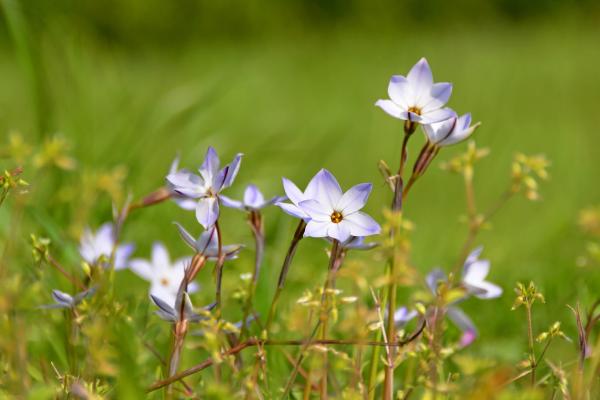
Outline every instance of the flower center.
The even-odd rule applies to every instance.
[[[164,286],[168,286],[169,284],[169,280],[167,278],[163,277],[162,279],[161,277],[160,284]]]
[[[334,211],[331,215],[330,217],[332,222],[338,224],[336,223],[340,223],[343,219],[343,215],[340,212],[336,211]]]
[[[418,115],[421,115],[421,109],[415,106],[413,106],[409,108],[408,111]]]

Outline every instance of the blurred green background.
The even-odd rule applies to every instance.
[[[511,159],[516,152],[545,154],[551,161],[551,180],[541,185],[542,201],[514,200],[493,219],[493,230],[483,233],[477,242],[485,246],[484,255],[492,260],[491,280],[502,285],[506,294],[498,301],[465,303],[484,337],[472,349],[511,360],[520,358],[524,338],[522,317],[510,312],[515,281],[536,280],[550,303],[535,316],[543,326],[562,318],[571,336],[576,337],[571,316],[565,304],[594,301],[600,281],[597,271],[576,266],[576,259],[584,250],[585,241],[576,224],[579,209],[599,202],[600,94],[600,6],[594,0],[396,1],[387,0],[204,1],[26,1],[4,0],[0,25],[0,136],[5,144],[9,131],[18,130],[33,145],[58,132],[71,141],[80,172],[126,165],[128,175],[124,185],[138,198],[161,185],[171,160],[179,153],[185,166],[199,166],[207,146],[214,145],[225,163],[239,150],[245,154],[238,180],[227,195],[240,196],[246,183],[256,183],[268,196],[282,193],[280,180],[283,175],[303,186],[318,169],[325,166],[337,176],[344,188],[367,180],[375,183],[368,209],[378,220],[391,195],[377,172],[377,161],[384,158],[391,166],[398,163],[402,124],[372,105],[385,96],[390,75],[403,74],[422,56],[428,57],[436,81],[454,82],[454,92],[449,105],[460,113],[470,111],[482,124],[475,137],[478,145],[491,148],[491,155],[479,164],[475,180],[478,203],[483,210],[509,185]],[[420,271],[453,264],[467,232],[460,220],[465,208],[462,179],[437,168],[438,164],[466,149],[464,144],[445,150],[411,194],[405,208],[407,217],[415,223],[412,261]],[[0,207],[0,220],[5,237],[18,231],[24,268],[28,268],[27,234],[34,232],[70,246],[62,257],[74,263],[74,243],[65,232],[74,211],[57,200],[53,188],[65,184],[77,193],[78,187],[72,173],[29,175],[23,177],[48,197],[37,196],[19,230],[10,224],[8,207]],[[138,244],[137,256],[146,256],[152,240],[166,241],[176,257],[186,252],[170,222],[177,220],[196,233],[201,232],[192,215],[171,204],[145,210],[130,219],[124,236]],[[268,252],[259,293],[259,309],[266,310],[284,252],[296,222],[277,209],[267,211]],[[290,275],[289,290],[281,301],[285,308],[326,269],[322,242],[304,241]],[[251,238],[239,212],[224,210],[225,240],[251,244]],[[109,197],[100,198],[88,223],[94,227],[111,218]],[[230,281],[251,265],[253,255],[249,252],[224,275]],[[420,149],[422,137],[414,137],[410,150],[412,156]],[[127,272],[122,279],[143,288],[144,284]],[[376,274],[384,272],[384,262],[370,266]],[[203,286],[211,287],[208,273]]]

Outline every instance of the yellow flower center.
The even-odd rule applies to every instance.
[[[421,115],[421,109],[417,107],[413,106],[409,108],[408,111],[418,115]]]
[[[337,211],[334,211],[331,215],[330,217],[332,222],[338,224],[336,223],[340,223],[343,219],[343,217],[341,213]]]
[[[164,286],[168,286],[169,285],[169,281],[168,279],[163,277],[160,281],[160,284]]]

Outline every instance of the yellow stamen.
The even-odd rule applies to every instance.
[[[340,223],[342,221],[343,217],[341,213],[337,211],[335,211],[331,214],[331,218],[330,216],[332,222],[338,224],[336,223]]]

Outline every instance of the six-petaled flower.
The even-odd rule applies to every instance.
[[[426,58],[421,58],[412,68],[406,77],[399,75],[393,75],[389,82],[388,91],[389,99],[380,99],[374,104],[381,108],[388,114],[396,118],[420,124],[429,124],[445,120],[452,116],[451,110],[443,107],[449,99],[452,92],[452,83],[433,83],[432,73]]]
[[[300,201],[298,205],[309,218],[304,235],[312,237],[328,237],[343,242],[347,240],[352,236],[368,236],[380,233],[380,225],[368,215],[360,211],[365,205],[372,188],[370,183],[358,184],[344,193],[334,176],[328,170],[324,170],[317,176],[317,189],[316,196],[311,199]]]
[[[219,214],[219,196],[221,191],[231,186],[239,170],[242,154],[240,153],[236,155],[231,163],[220,169],[220,161],[216,152],[213,147],[209,147],[202,165],[199,169],[200,176],[186,170],[181,170],[174,173],[170,173],[167,177],[168,183],[174,192],[192,199],[197,199],[196,210],[196,217],[199,223],[206,229],[214,225],[218,218]]]
[[[150,290],[150,294],[161,299],[169,304],[174,305],[180,285],[185,273],[185,269],[191,260],[190,256],[178,259],[172,263],[168,252],[162,243],[157,242],[153,244],[152,251],[151,260],[137,259],[130,260],[130,269],[139,276],[151,283]],[[194,281],[188,285],[187,289],[189,293],[193,293],[198,289],[198,285]]]
[[[109,267],[109,261],[114,254],[114,268],[117,270],[122,269],[127,267],[128,259],[134,250],[135,246],[131,243],[120,245],[116,245],[116,238],[114,232],[114,225],[110,223],[105,223],[94,233],[88,228],[85,229],[80,241],[79,252],[82,258],[89,264],[100,264],[104,267]]]

